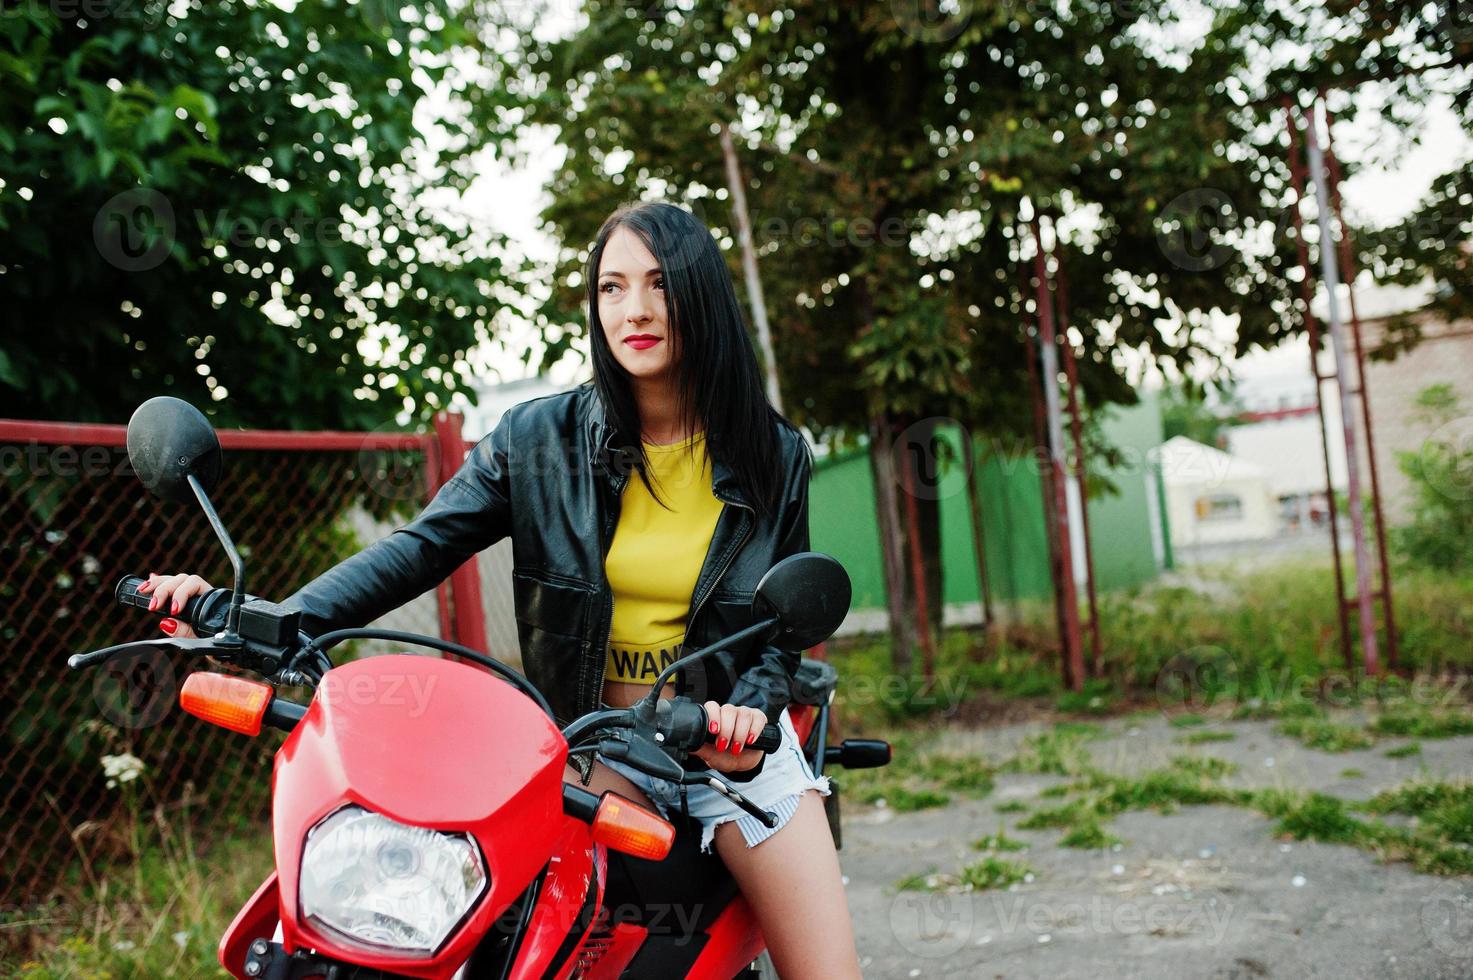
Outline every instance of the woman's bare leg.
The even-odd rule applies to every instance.
[[[778,832],[750,849],[735,822],[722,823],[715,831],[715,845],[756,914],[776,970],[784,980],[848,980],[861,977],[839,863],[820,793],[805,791],[794,816]]]

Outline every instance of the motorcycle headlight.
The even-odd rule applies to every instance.
[[[349,942],[387,952],[418,956],[431,956],[484,893],[489,878],[479,849],[471,837],[408,826],[357,806],[349,806],[332,813],[309,832],[302,861],[299,896],[302,915]]]

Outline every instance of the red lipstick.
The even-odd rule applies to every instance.
[[[660,342],[660,338],[653,335],[638,334],[640,335],[632,335],[624,339],[624,343],[638,350],[644,350],[649,348]]]

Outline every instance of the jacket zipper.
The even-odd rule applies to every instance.
[[[605,620],[602,641],[597,651],[596,662],[596,677],[591,694],[591,704],[584,706],[585,713],[596,710],[601,702],[601,693],[607,666],[607,650],[611,635],[613,606],[612,591],[607,579],[603,566],[612,543],[612,531],[617,522],[617,517],[612,517],[605,520],[601,550],[603,558],[600,569],[605,609]],[[618,484],[614,494],[615,502],[619,501],[628,478],[627,476]]]
[[[713,594],[720,580],[752,533],[755,523],[755,510],[747,505],[725,499],[724,503],[741,508],[747,512],[746,527],[734,547],[729,552],[723,563],[711,580],[704,594],[700,595],[687,617],[687,639],[694,628],[698,615],[709,596]],[[683,643],[682,653],[685,652]]]

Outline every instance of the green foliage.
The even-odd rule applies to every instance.
[[[1343,752],[1368,748],[1374,744],[1374,738],[1363,730],[1353,726],[1335,723],[1322,718],[1301,718],[1284,721],[1278,727],[1279,733],[1298,739],[1307,747],[1329,752]]]
[[[1093,679],[1085,682],[1082,691],[1067,691],[1060,694],[1056,701],[1056,708],[1063,712],[1101,715],[1111,713],[1118,699],[1118,695],[1110,681],[1101,679]]]
[[[1208,730],[1187,733],[1174,739],[1181,744],[1195,745],[1231,741],[1235,740],[1236,736],[1235,732],[1224,730]]]
[[[888,806],[898,812],[912,812],[944,806],[951,802],[950,796],[927,789],[913,790],[897,787],[888,792],[883,798]]]
[[[1384,754],[1386,758],[1407,758],[1421,754],[1422,750],[1420,743],[1414,742],[1405,745],[1386,750]]]
[[[1069,776],[1082,774],[1089,766],[1089,754],[1081,744],[1088,736],[1072,731],[1055,729],[1026,737],[1018,753],[1000,767],[1003,772],[1025,772]]]
[[[1161,394],[1162,436],[1165,441],[1180,435],[1211,447],[1224,448],[1226,440],[1225,431],[1232,423],[1232,406],[1230,401],[1220,407],[1209,404],[1204,388],[1188,379],[1164,386]],[[1224,395],[1230,399],[1231,387],[1225,384],[1220,387]]]
[[[1006,833],[1004,827],[1000,825],[998,831],[994,834],[988,835],[972,842],[972,848],[976,850],[1002,852],[1014,852],[1027,849],[1028,845],[1026,842],[1010,837]]]
[[[1302,840],[1315,840],[1338,843],[1356,843],[1362,840],[1366,830],[1362,823],[1349,814],[1343,800],[1320,793],[1313,793],[1289,803],[1280,816],[1277,829],[1280,833]]]
[[[1473,570],[1473,438],[1473,419],[1459,416],[1459,402],[1449,384],[1428,387],[1419,394],[1418,407],[1431,435],[1417,451],[1398,453],[1398,464],[1411,486],[1413,497],[1411,522],[1394,530],[1396,545],[1411,563],[1431,569],[1449,572]]]
[[[169,392],[203,406],[224,426],[367,428],[390,423],[403,410],[427,418],[473,378],[464,355],[486,337],[504,301],[495,289],[520,263],[502,260],[502,240],[431,207],[427,192],[457,194],[477,174],[482,151],[505,130],[512,105],[491,58],[470,87],[449,77],[451,59],[467,64],[480,49],[471,6],[302,0],[287,10],[246,0],[102,2],[96,5],[22,3],[6,11],[0,41],[0,298],[15,329],[0,338],[0,416],[120,422],[148,396]],[[439,101],[435,134],[421,134],[415,111],[433,91]]]
[[[1033,875],[1033,871],[1027,864],[994,857],[985,857],[981,861],[962,867],[959,875],[962,885],[969,890],[984,890],[1004,887],[1027,880]]]
[[[1120,839],[1108,832],[1098,820],[1084,822],[1073,827],[1060,838],[1059,846],[1078,849],[1103,849],[1120,843]]]
[[[1379,715],[1373,719],[1369,727],[1376,734],[1394,736],[1410,736],[1420,738],[1445,738],[1473,734],[1473,715],[1466,710],[1432,710],[1407,707]]]

